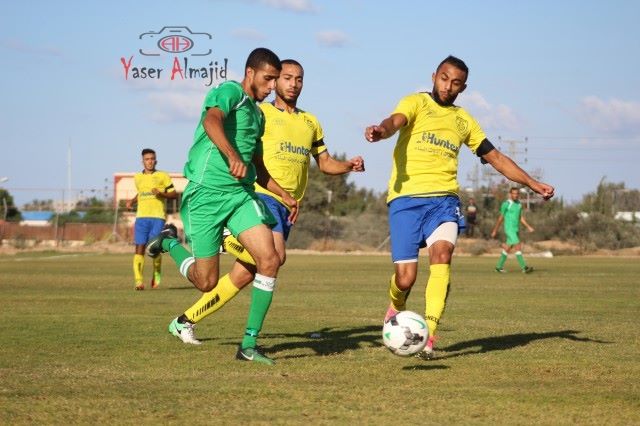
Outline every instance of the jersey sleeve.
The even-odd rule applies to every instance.
[[[469,115],[469,131],[467,139],[465,143],[471,150],[475,155],[477,150],[480,146],[482,142],[486,139],[486,136],[479,124],[474,118]]]
[[[392,115],[397,113],[401,114],[405,116],[407,120],[407,124],[412,123],[415,119],[418,110],[420,105],[419,98],[415,95],[410,95],[403,98],[399,101],[396,107],[392,113]]]
[[[246,96],[239,85],[234,82],[226,82],[215,88],[210,91],[205,98],[204,103],[204,109],[206,110],[213,107],[219,108],[224,113],[225,117],[242,102],[245,100]]]
[[[505,215],[508,209],[508,205],[507,202],[503,202],[500,207],[500,214]]]
[[[163,184],[164,192],[175,192],[175,188],[169,175],[168,174],[163,172]]]
[[[328,150],[324,142],[324,135],[323,130],[318,120],[314,118],[313,122],[315,134],[311,149],[311,155],[316,156]]]

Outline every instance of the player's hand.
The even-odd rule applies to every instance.
[[[129,210],[132,210],[133,208],[133,202],[131,200],[127,200],[126,204],[126,208]]]
[[[368,126],[365,130],[364,135],[366,140],[370,142],[376,142],[384,138],[385,133],[385,129],[383,127],[376,125],[371,125],[373,126]]]
[[[532,233],[536,230],[532,227],[529,227],[528,230],[529,233]]]
[[[361,172],[365,171],[365,166],[363,158],[359,156],[358,156],[349,160],[351,167],[351,171],[357,172]]]
[[[542,196],[544,200],[548,200],[554,196],[554,187],[545,183],[537,182],[530,187],[530,188],[534,191]]]
[[[497,233],[496,231],[492,231],[491,234],[491,238],[495,238],[497,234]]]
[[[247,167],[245,163],[238,157],[230,158],[232,157],[228,158],[229,164],[229,171],[232,176],[237,179],[241,179],[245,177],[247,172]]]
[[[285,192],[282,196],[283,202],[289,207],[290,213],[288,217],[289,223],[294,224],[297,220],[299,209],[298,201],[289,194]]]

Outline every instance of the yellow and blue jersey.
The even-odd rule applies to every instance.
[[[402,196],[423,197],[457,195],[459,188],[457,180],[458,158],[460,147],[466,144],[474,154],[486,136],[476,120],[462,108],[455,106],[442,106],[435,102],[429,93],[417,93],[402,98],[392,114],[403,114],[407,119],[407,123],[400,131],[394,151],[392,171],[389,183],[387,202]]]
[[[165,200],[160,198],[153,194],[152,189],[155,188],[162,192],[174,192],[175,190],[171,179],[167,173],[160,171],[155,171],[147,174],[143,172],[136,173],[134,177],[135,185],[138,193],[137,200],[138,205],[136,217],[141,218],[157,218],[166,219],[165,206]]]
[[[318,155],[327,150],[323,140],[323,131],[320,124],[314,115],[299,109],[292,113],[278,109],[271,103],[261,103],[260,107],[265,115],[265,130],[262,138],[263,158],[266,167],[273,179],[297,200],[302,200],[307,186],[310,157]],[[282,198],[257,184],[255,188],[256,192],[266,194],[276,199],[282,203]]]

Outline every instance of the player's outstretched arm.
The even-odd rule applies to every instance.
[[[534,228],[525,220],[524,215],[521,215],[520,220],[521,223],[526,227],[529,232],[534,232]]]
[[[335,175],[344,174],[350,172],[362,172],[365,170],[363,157],[357,156],[351,159],[346,161],[341,161],[334,158],[326,151],[321,153],[321,154],[314,156],[320,170],[327,175]]]
[[[230,143],[225,135],[223,126],[224,118],[224,112],[218,108],[213,107],[208,109],[203,122],[203,127],[209,138],[212,142],[228,160],[229,166],[229,171],[232,176],[238,179],[244,178],[248,168],[239,155]]]
[[[385,119],[378,125],[368,126],[365,130],[364,135],[366,140],[370,142],[376,142],[382,139],[386,139],[392,136],[401,128],[407,124],[408,120],[403,114],[395,113]]]
[[[503,221],[503,216],[504,215],[500,214],[493,229],[492,230],[491,234],[491,238],[495,238],[497,234],[497,232],[500,226]]]
[[[540,182],[534,179],[525,171],[521,168],[511,159],[496,149],[493,149],[481,157],[489,163],[499,172],[510,180],[527,186],[535,192],[541,195],[546,200],[554,196],[554,190],[553,186]]]
[[[135,196],[128,200],[127,200],[126,204],[126,208],[129,210],[133,209],[134,204],[136,203],[138,198],[138,194],[135,195]]]

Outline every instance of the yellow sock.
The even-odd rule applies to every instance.
[[[450,277],[450,264],[435,264],[430,266],[430,275],[427,283],[426,292],[426,311],[425,315],[429,331],[429,336],[434,336],[443,311],[444,312]]]
[[[252,265],[256,264],[254,260],[239,241],[232,235],[229,235],[223,239],[223,246],[226,251],[241,261]]]
[[[161,276],[162,256],[158,256],[155,258],[153,258],[154,275],[153,279],[156,286],[160,284],[161,280]]]
[[[144,259],[144,255],[136,254],[134,254],[133,260],[133,264],[134,278],[136,285],[141,284],[142,284],[143,279]]]
[[[408,295],[410,290],[400,290],[397,286],[395,278],[395,274],[393,274],[390,280],[389,291],[389,296],[394,309],[397,311],[402,311],[406,309],[406,299]]]
[[[201,298],[184,313],[189,321],[196,323],[219,309],[223,306],[230,300],[238,294],[239,290],[232,282],[228,274],[227,274],[220,278],[216,287],[209,292],[203,294]]]

